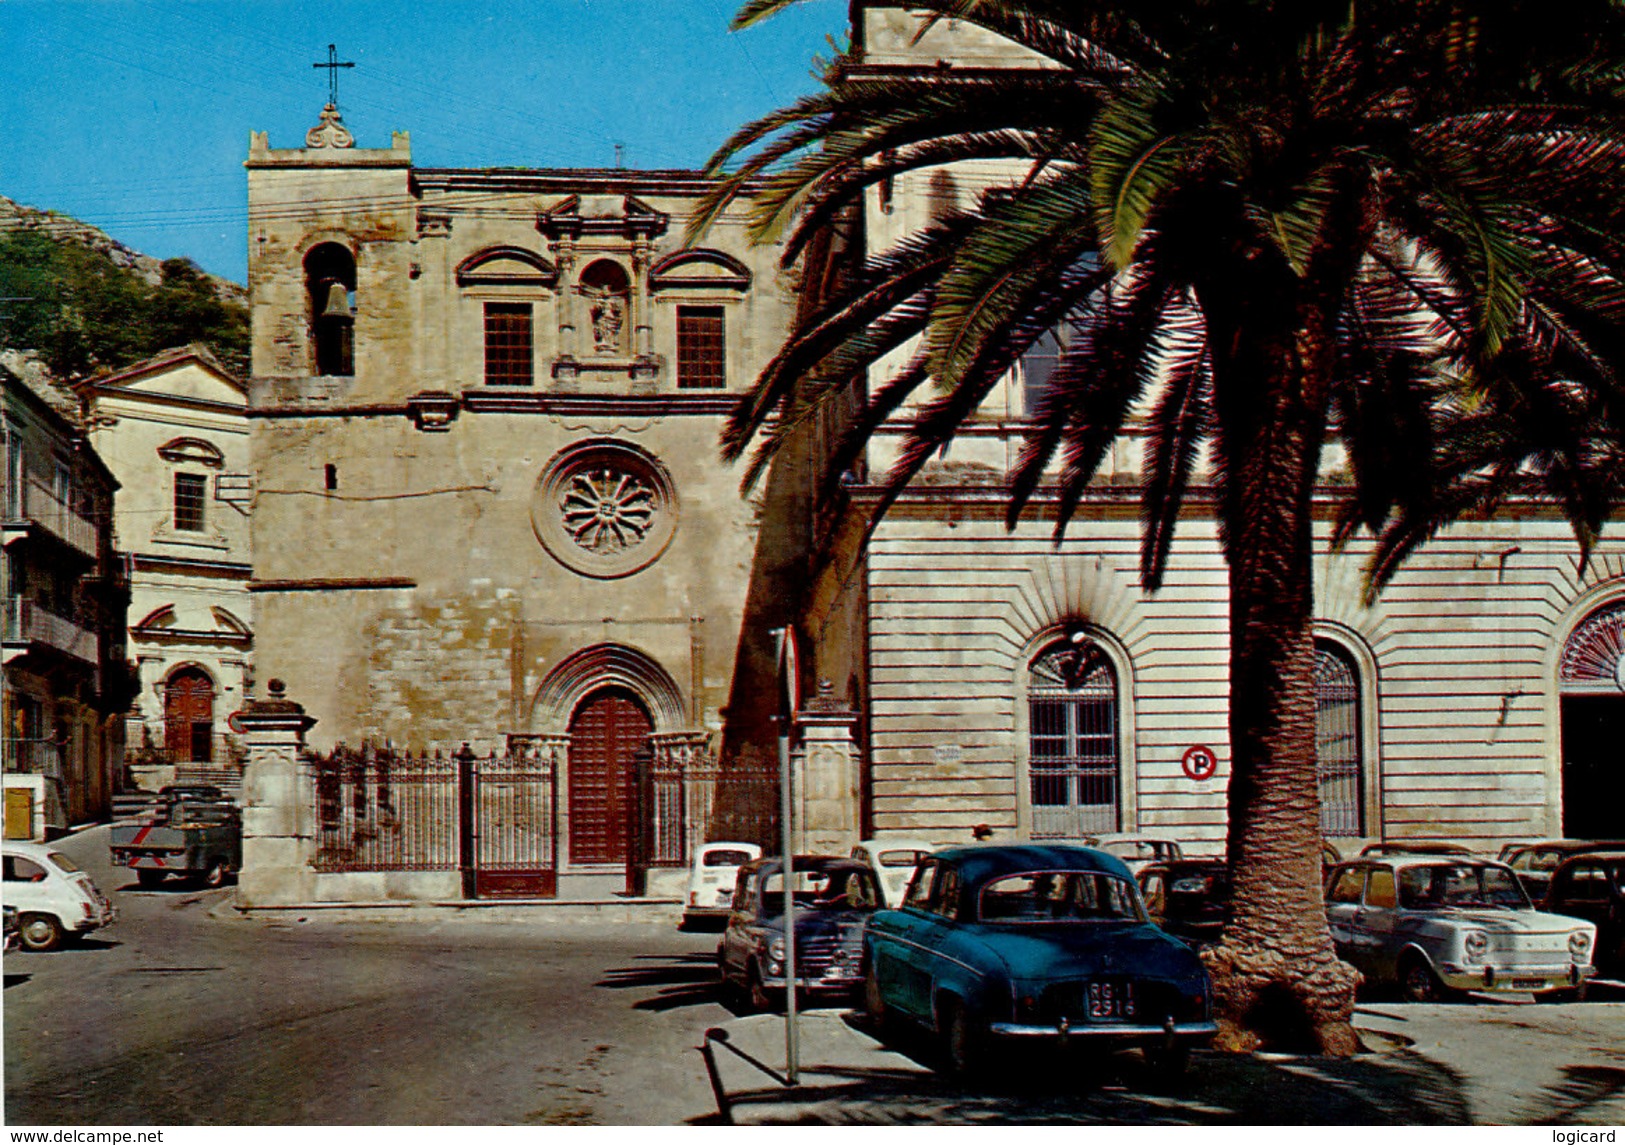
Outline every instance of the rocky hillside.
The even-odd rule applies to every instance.
[[[157,286],[162,280],[161,261],[140,253],[119,242],[97,228],[66,215],[20,204],[0,194],[0,234],[21,230],[33,230],[47,234],[57,241],[78,244],[100,253],[115,266],[135,272],[150,285]],[[234,282],[204,274],[216,294],[222,301],[243,305],[247,303],[247,288]]]

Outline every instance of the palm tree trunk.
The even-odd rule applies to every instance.
[[[1305,311],[1295,289],[1269,290],[1279,282],[1237,292],[1244,301],[1226,307],[1237,323],[1215,340],[1215,392],[1219,429],[1220,516],[1228,562],[1230,599],[1231,762],[1228,851],[1233,883],[1232,913],[1221,943],[1203,954],[1213,980],[1220,1031],[1218,1047],[1242,1052],[1269,1045],[1345,1056],[1359,1047],[1350,1022],[1359,974],[1336,957],[1323,905],[1313,671],[1312,498],[1326,424],[1326,379],[1332,366],[1330,315]]]

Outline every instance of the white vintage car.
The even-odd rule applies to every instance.
[[[1498,862],[1438,855],[1368,856],[1333,867],[1326,877],[1326,904],[1329,926],[1339,955],[1362,972],[1370,985],[1395,984],[1410,1001],[1442,1001],[1464,991],[1529,993],[1546,1000],[1580,997],[1591,974],[1597,928],[1589,922],[1535,910],[1513,870]]]

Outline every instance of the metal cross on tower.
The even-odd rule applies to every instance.
[[[352,68],[356,66],[354,62],[341,62],[336,59],[336,45],[330,44],[328,50],[328,61],[324,63],[318,62],[312,65],[316,68],[324,68],[329,70],[330,92],[328,103],[336,107],[338,103],[338,92],[337,69],[342,68]]]

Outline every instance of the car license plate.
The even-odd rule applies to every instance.
[[[1513,989],[1528,990],[1536,990],[1545,988],[1548,982],[1542,978],[1513,978],[1512,983]]]
[[[1090,1020],[1104,1020],[1133,1017],[1135,1011],[1132,986],[1129,982],[1097,982],[1089,982],[1087,993],[1087,1013]]]

